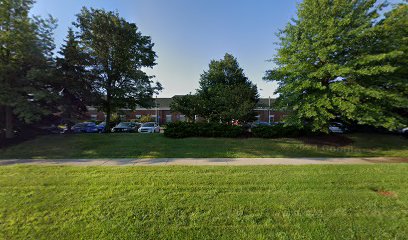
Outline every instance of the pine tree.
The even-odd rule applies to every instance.
[[[69,129],[73,122],[84,117],[87,110],[87,106],[91,105],[93,100],[92,96],[94,91],[92,85],[93,78],[89,71],[86,70],[87,60],[88,58],[85,52],[80,47],[79,43],[76,38],[73,30],[69,29],[66,40],[59,53],[63,57],[57,58],[57,67],[58,77],[57,86],[60,90],[59,92],[61,96],[59,103],[59,108],[61,112],[61,116],[67,124]]]

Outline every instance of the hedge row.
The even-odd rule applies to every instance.
[[[198,137],[216,137],[235,138],[240,137],[245,135],[245,130],[240,126],[236,126],[223,124],[213,123],[195,123],[179,122],[174,123],[168,123],[163,135],[167,137],[175,138]]]
[[[313,133],[312,132],[306,129],[299,129],[295,127],[287,126],[283,124],[276,124],[278,125],[266,126],[259,126],[251,129],[252,135],[252,136],[260,138],[272,138],[293,137],[297,137],[306,135],[310,135]]]
[[[175,138],[198,137],[219,137],[230,138],[247,137],[249,136],[261,138],[269,138],[292,137],[296,137],[304,135],[311,133],[310,132],[292,127],[285,126],[281,124],[269,126],[259,126],[252,128],[250,132],[249,129],[242,126],[237,126],[215,123],[197,123],[178,122],[174,123],[169,123],[165,129],[164,134],[166,137]]]

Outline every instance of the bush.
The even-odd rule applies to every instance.
[[[245,135],[245,129],[241,126],[237,126],[215,123],[197,123],[179,122],[174,123],[168,123],[164,133],[166,137],[176,138],[197,137],[217,137],[234,138],[241,137]]]
[[[283,124],[276,124],[278,125],[266,126],[258,126],[252,129],[252,134],[254,137],[265,138],[273,138],[292,137],[297,137],[312,134],[310,133],[312,132],[307,129],[299,129],[295,127],[289,126],[287,126]]]
[[[154,120],[151,115],[143,115],[142,117],[141,115],[140,122],[143,123],[150,122],[154,122]]]

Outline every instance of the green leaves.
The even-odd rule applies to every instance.
[[[240,68],[238,62],[232,55],[227,53],[222,60],[212,60],[209,65],[209,69],[201,75],[200,83],[200,87],[195,95],[188,95],[181,97],[175,97],[174,102],[171,107],[172,111],[180,112],[192,119],[197,115],[211,122],[229,122],[232,120],[238,120],[242,122],[247,122],[255,119],[254,109],[259,99],[257,88],[245,75],[242,68]]]
[[[55,46],[53,40],[53,31],[56,26],[56,20],[51,17],[45,19],[37,16],[31,17],[29,13],[34,1],[26,0],[17,1],[11,0],[5,0],[0,2],[0,96],[0,107],[7,109],[7,118],[6,123],[7,135],[11,138],[13,134],[13,124],[17,119],[23,122],[28,123],[39,120],[45,115],[49,114],[53,111],[55,106],[53,104],[56,97],[52,87],[54,61],[52,52]]]
[[[289,109],[291,114],[288,123],[303,127],[310,124],[314,131],[321,131],[326,132],[331,121],[338,120],[349,123],[367,124],[392,130],[408,123],[408,105],[404,105],[407,101],[407,36],[408,23],[407,18],[407,4],[397,5],[381,19],[379,12],[386,4],[373,0],[350,1],[344,0],[333,1],[313,0],[304,0],[298,7],[298,18],[294,20],[280,32],[280,47],[274,61],[278,67],[266,72],[265,81],[277,81],[279,86],[276,93],[280,94],[278,104],[283,108]]]
[[[83,8],[77,16],[77,20],[74,24],[79,30],[78,34],[80,45],[88,55],[88,61],[85,66],[95,77],[93,82],[94,86],[100,96],[100,101],[98,104],[107,114],[109,120],[111,112],[120,108],[128,108],[133,109],[138,105],[146,107],[151,105],[152,101],[152,95],[162,89],[161,85],[152,81],[153,76],[149,76],[141,69],[147,67],[152,68],[155,64],[156,54],[153,50],[154,45],[149,36],[143,36],[134,23],[127,22],[125,19],[121,18],[117,12],[107,11],[99,9],[92,9]]]

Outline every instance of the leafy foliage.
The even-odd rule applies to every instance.
[[[75,25],[79,30],[79,37],[81,45],[85,50],[89,57],[86,67],[97,77],[94,82],[94,87],[98,92],[100,96],[98,106],[106,112],[108,123],[110,118],[111,112],[120,108],[127,108],[134,109],[137,105],[144,106],[149,106],[152,102],[152,95],[163,87],[158,83],[154,84],[152,80],[152,76],[148,76],[141,68],[152,67],[155,65],[156,54],[153,50],[153,44],[150,37],[142,35],[134,23],[130,23],[119,16],[117,12],[83,8],[80,14],[77,15],[77,20]]]
[[[335,119],[345,122],[370,125],[378,127],[383,127],[392,130],[407,122],[406,114],[408,106],[407,89],[407,43],[406,32],[408,28],[406,5],[398,5],[381,20],[379,12],[385,5],[374,0],[349,1],[345,0],[334,1],[312,0],[306,0],[298,5],[298,18],[289,23],[279,34],[280,40],[280,48],[274,60],[278,67],[267,72],[265,79],[278,82],[279,86],[276,93],[280,94],[278,101],[279,107],[284,107],[292,114],[288,119],[288,124],[302,127],[308,122],[314,131],[327,131],[329,123]]]
[[[225,54],[224,58],[218,61],[214,60],[210,62],[208,71],[205,71],[201,76],[200,83],[200,87],[197,93],[200,96],[202,105],[200,106],[199,115],[211,121],[217,122],[218,121],[227,122],[233,120],[239,120],[243,122],[251,121],[255,119],[254,109],[259,99],[257,88],[245,75],[242,68],[241,69],[235,57],[229,54]]]
[[[252,134],[254,137],[263,138],[280,138],[293,137],[297,137],[307,135],[312,135],[311,131],[308,129],[302,128],[304,129],[300,129],[296,127],[282,124],[275,124],[277,125],[267,126],[258,126],[254,128],[251,129]]]
[[[174,102],[171,107],[172,111],[184,113],[188,118],[193,119],[196,114],[212,122],[228,122],[232,120],[238,120],[242,122],[247,122],[255,119],[254,109],[259,99],[257,88],[245,75],[242,68],[240,68],[236,59],[231,54],[225,54],[224,58],[218,61],[212,60],[209,66],[209,70],[204,72],[201,76],[200,83],[200,87],[195,95],[187,95],[183,97],[174,97]]]
[[[185,115],[189,121],[195,121],[195,118],[199,111],[200,105],[200,96],[196,95],[188,94],[189,95],[177,96],[173,97],[170,107],[173,112],[179,112]]]
[[[139,121],[142,123],[151,122],[153,122],[153,119],[151,115],[144,115],[142,116],[141,117]]]
[[[87,110],[87,104],[89,107],[92,103],[92,97],[93,93],[92,82],[93,78],[89,72],[85,67],[87,64],[87,56],[81,48],[72,29],[69,29],[67,38],[59,53],[63,57],[57,58],[57,67],[58,79],[57,86],[59,87],[61,96],[59,104],[62,118],[68,123],[68,126],[73,122],[83,117]]]
[[[51,17],[44,19],[36,16],[30,17],[29,12],[34,1],[28,0],[15,1],[13,0],[5,0],[0,2],[0,106],[5,109],[5,119],[7,131],[7,137],[13,137],[13,124],[15,121],[15,117],[24,122],[28,123],[39,120],[45,115],[51,113],[54,106],[53,102],[57,97],[54,92],[52,87],[54,62],[52,50],[54,49],[53,36],[53,31],[56,25],[56,20]]]

